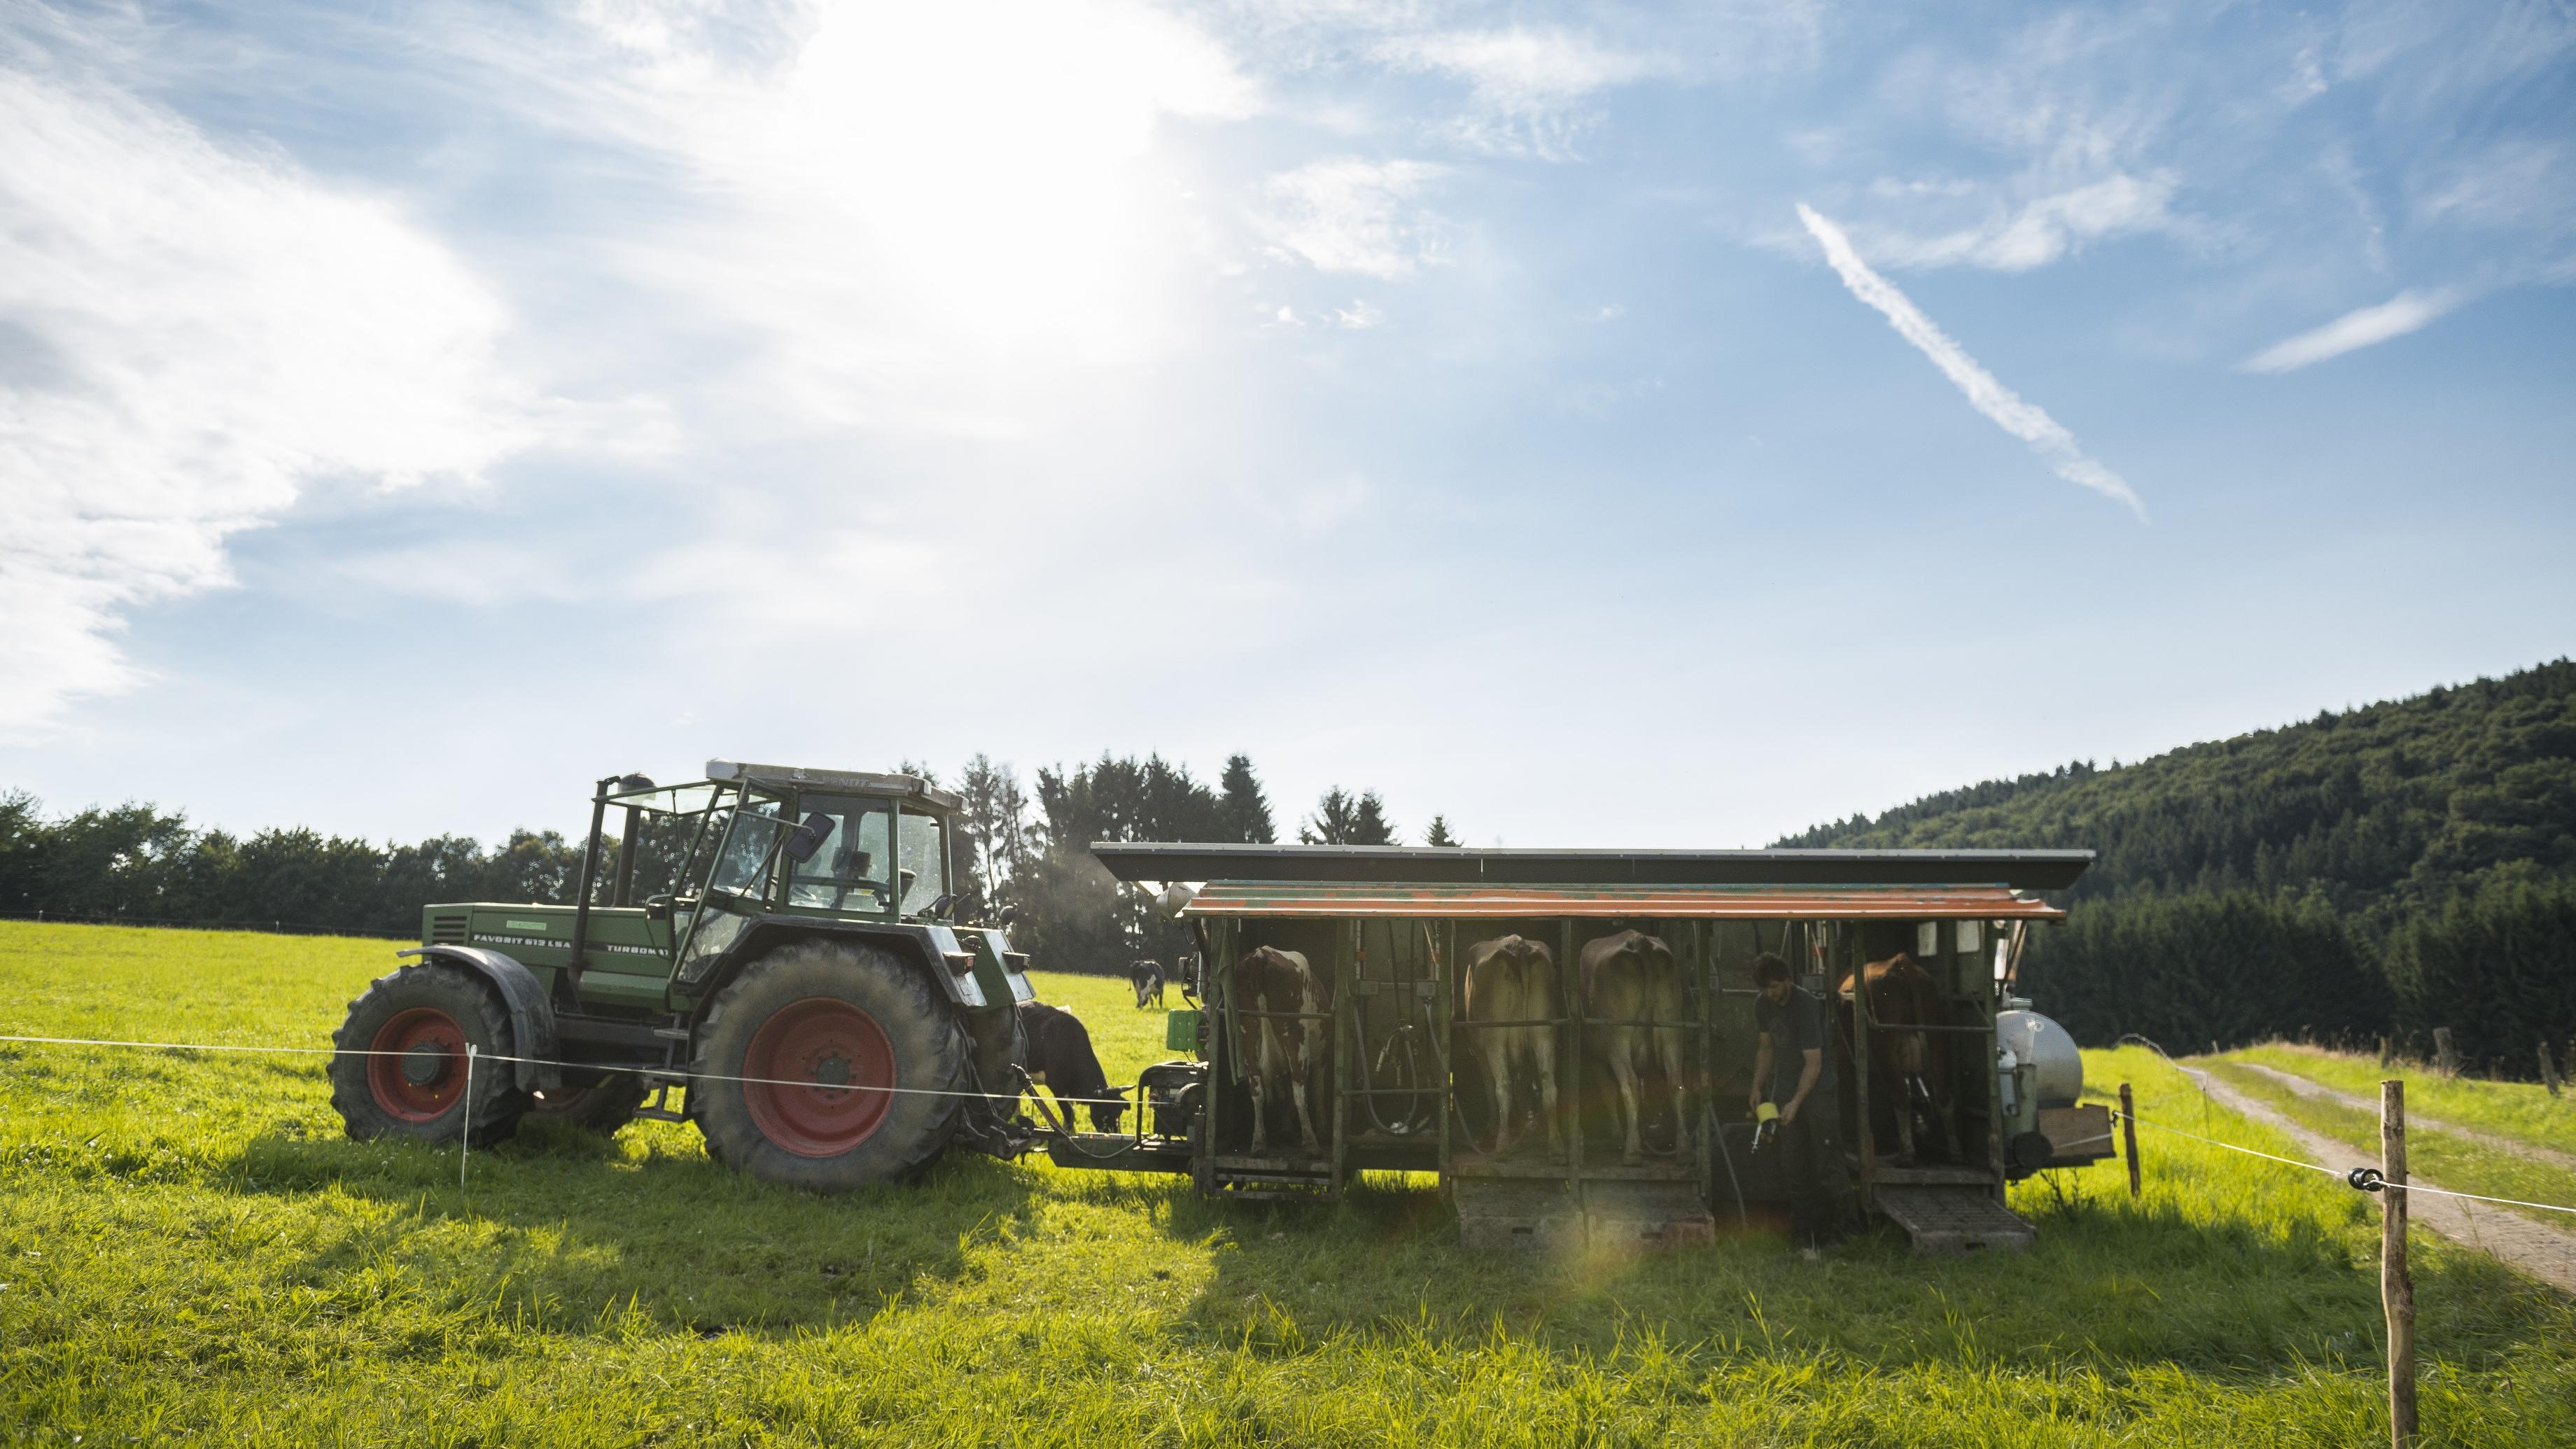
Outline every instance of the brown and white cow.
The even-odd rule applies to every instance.
[[[1683,1022],[1687,1009],[1681,975],[1670,948],[1662,939],[1631,929],[1587,943],[1579,953],[1587,1018],[1593,1021],[1592,1040],[1614,1077],[1625,1118],[1625,1164],[1642,1163],[1643,1079],[1647,1070],[1659,1068],[1672,1099],[1677,1143],[1689,1133],[1685,1064],[1687,1027],[1646,1024]]]
[[[1465,1021],[1520,1022],[1551,1021],[1558,1016],[1560,991],[1556,963],[1548,947],[1513,934],[1472,944],[1465,954]],[[1471,1028],[1472,1045],[1483,1064],[1493,1098],[1496,1154],[1513,1146],[1518,1125],[1512,1102],[1515,1071],[1525,1065],[1535,1078],[1535,1097],[1551,1150],[1562,1152],[1563,1144],[1558,1115],[1555,1026],[1549,1024]]]
[[[1916,1138],[1918,1117],[1938,1130],[1950,1159],[1956,1159],[1958,1135],[1947,1063],[1947,1035],[1918,1028],[1945,1024],[1948,1017],[1937,982],[1909,953],[1902,952],[1862,967],[1870,1021],[1869,1082],[1873,1123],[1888,1117],[1904,1161],[1919,1161]],[[1837,990],[1847,1003],[1854,997],[1852,979],[1845,974]]]
[[[1265,1102],[1284,1085],[1293,1101],[1304,1150],[1311,1154],[1321,1150],[1309,1103],[1310,1090],[1329,1035],[1329,1021],[1300,1019],[1292,1013],[1321,1013],[1327,1011],[1328,996],[1303,953],[1261,945],[1242,957],[1234,969],[1233,992],[1239,1062],[1252,1091],[1255,1153],[1271,1151]]]

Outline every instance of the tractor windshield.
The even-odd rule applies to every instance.
[[[883,799],[806,794],[799,800],[804,819],[825,829],[819,844],[808,859],[795,865],[789,880],[789,905],[822,909],[882,911],[894,895],[888,884],[892,806]]]

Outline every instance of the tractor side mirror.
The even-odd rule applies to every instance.
[[[943,894],[933,901],[925,913],[929,917],[936,919],[946,919],[954,909],[957,899],[955,893]]]
[[[834,828],[834,821],[830,815],[818,811],[810,814],[790,833],[784,845],[784,852],[789,859],[798,864],[805,864],[817,853]]]

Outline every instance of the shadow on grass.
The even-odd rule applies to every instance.
[[[370,1266],[384,1266],[461,1299],[504,1300],[526,1322],[554,1328],[606,1327],[629,1315],[710,1336],[727,1331],[789,1333],[861,1320],[970,1278],[975,1251],[1025,1232],[1039,1190],[1028,1174],[989,1159],[953,1151],[914,1181],[826,1197],[741,1176],[664,1134],[628,1133],[612,1139],[554,1123],[531,1123],[514,1139],[472,1152],[460,1187],[458,1150],[271,1131],[254,1139],[217,1174],[234,1191],[283,1195],[336,1194],[383,1209],[351,1214],[348,1229],[311,1252],[291,1277],[325,1283]]]
[[[230,1187],[252,1193],[341,1195],[363,1204],[288,1271],[297,1282],[329,1283],[372,1268],[459,1303],[506,1304],[506,1318],[577,1332],[631,1318],[668,1330],[786,1335],[867,1319],[890,1308],[1027,1318],[1055,1303],[1155,1302],[1143,1331],[1170,1344],[1293,1356],[1335,1337],[1469,1351],[1504,1333],[1556,1351],[1606,1355],[1648,1339],[1703,1355],[1797,1359],[1830,1353],[1885,1368],[1946,1361],[2031,1371],[2186,1369],[2256,1376],[2373,1364],[2381,1323],[2375,1271],[2348,1225],[2307,1217],[2203,1220],[2091,1189],[2062,1202],[2027,1203],[2041,1234],[2030,1253],[1917,1259],[1894,1229],[1875,1228],[1811,1259],[1773,1232],[1723,1230],[1714,1246],[1655,1254],[1516,1255],[1462,1249],[1444,1196],[1421,1180],[1364,1180],[1334,1205],[1207,1202],[1181,1177],[1063,1170],[952,1153],[918,1181],[828,1199],[731,1174],[675,1132],[634,1129],[617,1141],[533,1123],[523,1139],[476,1153],[460,1190],[455,1152],[274,1133],[257,1138],[223,1168]],[[2475,1368],[2576,1331],[2568,1305],[2474,1255],[2433,1253],[2418,1267],[2423,1323],[2450,1361]]]
[[[1559,1256],[1471,1252],[1456,1245],[1454,1223],[1437,1189],[1362,1185],[1336,1206],[1177,1203],[1165,1230],[1176,1241],[1209,1247],[1214,1274],[1169,1331],[1175,1337],[1293,1354],[1335,1334],[1420,1341],[1463,1353],[1502,1334],[1602,1356],[1647,1339],[1702,1354],[1791,1357],[1827,1351],[1887,1368],[1941,1361],[2052,1371],[2078,1366],[2110,1373],[2180,1364],[2198,1372],[2260,1375],[2375,1362],[2382,1321],[2374,1262],[2357,1261],[2347,1239],[2307,1220],[2278,1229],[2251,1222],[2192,1223],[2180,1213],[2085,1197],[2033,1207],[2040,1242],[2027,1253],[1917,1258],[1900,1231],[1881,1223],[1813,1257],[1793,1251],[1780,1231],[1737,1229],[1729,1210],[1713,1246],[1644,1254],[1590,1251]],[[2441,1324],[2447,1359],[2473,1369],[2576,1328],[2569,1304],[2481,1259],[2452,1256],[2418,1275],[2426,1325]]]

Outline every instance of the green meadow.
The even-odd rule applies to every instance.
[[[2028,1255],[1921,1261],[1882,1231],[1810,1259],[1761,1232],[1662,1257],[1522,1258],[1464,1253],[1437,1190],[1409,1182],[1368,1183],[1332,1207],[1205,1205],[1181,1181],[954,1157],[914,1184],[826,1200],[735,1177],[709,1161],[689,1128],[640,1122],[609,1141],[541,1125],[471,1156],[461,1187],[456,1151],[347,1142],[328,1104],[322,1057],[0,1044],[0,1442],[579,1445],[934,1443],[2034,1445],[2124,1443],[2350,1445],[2384,1439],[2374,1204],[2331,1180],[2149,1131],[2144,1198],[2132,1202],[2117,1164],[2021,1185],[2014,1203],[2041,1231]],[[394,962],[388,941],[0,924],[0,1033],[323,1046],[351,996]],[[2576,1443],[2576,1304],[2473,1253],[2416,1239],[2426,1443]],[[2270,1151],[2286,1143],[2217,1108],[2149,1052],[2089,1054],[2097,1096],[2134,1082],[2141,1117]],[[1124,982],[1040,975],[1040,992],[1083,1015],[1115,1080],[1161,1055],[1161,1016],[1132,1008]]]

